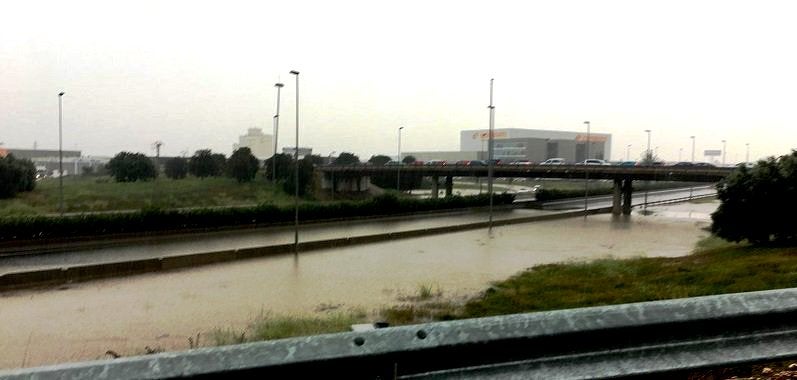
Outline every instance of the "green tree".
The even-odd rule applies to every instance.
[[[108,162],[107,167],[110,174],[114,177],[117,182],[133,182],[139,180],[146,180],[156,178],[157,174],[153,161],[145,155],[141,153],[121,152],[116,155]]]
[[[403,158],[402,161],[405,164],[410,164],[414,163],[417,159],[413,156],[412,155],[408,155]]]
[[[776,159],[772,157],[758,162],[753,168],[740,167],[718,185],[718,197],[722,203],[712,215],[712,232],[718,236],[731,241],[747,240],[754,244],[764,244],[772,242],[794,244],[797,240],[797,213],[797,204],[794,200],[797,195],[797,151]]]
[[[259,162],[255,156],[251,152],[250,148],[246,147],[242,147],[234,151],[227,163],[227,167],[228,175],[236,179],[239,183],[244,182],[249,182],[254,179],[259,168]]]
[[[352,153],[347,152],[343,152],[334,160],[334,165],[348,165],[359,164],[361,159],[357,156]]]
[[[223,154],[213,154],[210,149],[197,150],[189,161],[188,166],[189,173],[197,177],[201,178],[213,176],[220,176],[223,172],[226,160]]]
[[[639,164],[642,166],[654,166],[656,162],[660,161],[659,157],[654,154],[653,151],[648,150],[644,153],[643,154]]]
[[[311,158],[306,157],[303,159],[299,160],[299,196],[305,196],[312,190],[313,184],[313,176],[314,166]],[[293,162],[291,161],[288,175],[283,185],[284,191],[289,194],[294,194],[295,190],[295,167]]]
[[[276,176],[277,180],[284,180],[289,174],[290,170],[292,167],[292,156],[282,153],[281,154],[277,154],[266,160],[264,164],[265,170],[265,176],[270,180],[274,174],[274,171],[276,167]]]
[[[182,157],[174,157],[169,159],[165,162],[164,171],[165,175],[169,178],[174,179],[181,179],[186,177],[188,173],[188,160]]]
[[[387,162],[391,161],[390,157],[383,155],[374,155],[367,161],[370,163],[376,166],[384,166]]]
[[[0,198],[9,198],[15,196],[18,192],[32,191],[35,187],[36,171],[35,166],[30,160],[24,159],[16,159],[12,154],[5,157],[0,157]]]

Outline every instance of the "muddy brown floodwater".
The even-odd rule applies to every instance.
[[[255,259],[169,272],[74,284],[57,289],[30,290],[0,293],[0,368],[10,368],[103,358],[107,350],[128,354],[142,353],[145,348],[187,349],[189,337],[218,328],[244,329],[253,318],[263,314],[313,315],[330,308],[348,309],[353,308],[369,312],[397,302],[400,296],[414,293],[421,284],[439,287],[448,297],[476,294],[493,281],[503,279],[536,264],[607,257],[654,256],[676,256],[690,253],[696,242],[707,234],[702,228],[710,224],[708,216],[716,207],[716,203],[701,203],[648,208],[656,214],[617,219],[604,215],[498,227],[490,235],[485,229],[305,253]]]

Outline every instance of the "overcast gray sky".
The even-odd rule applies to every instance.
[[[629,143],[633,157],[639,155],[646,143],[645,129],[652,129],[653,144],[664,159],[676,161],[680,147],[686,160],[691,152],[690,135],[696,135],[697,151],[721,148],[721,140],[728,140],[728,161],[744,160],[745,143],[750,143],[751,158],[789,153],[797,140],[797,51],[795,47],[797,3],[790,1],[418,1],[385,2],[371,1],[216,1],[5,1],[0,16],[0,140],[9,148],[57,148],[57,93],[64,90],[64,146],[91,155],[112,155],[122,150],[152,153],[151,142],[164,141],[162,154],[173,155],[208,148],[228,154],[237,137],[253,126],[271,133],[276,94],[273,84],[279,80],[287,84],[283,90],[280,146],[293,145],[295,86],[289,70],[300,70],[300,145],[313,147],[315,153],[352,151],[366,158],[377,153],[395,154],[397,128],[403,125],[402,150],[458,150],[460,129],[487,128],[489,78],[495,78],[496,128],[580,130],[589,119],[594,131],[614,134],[612,158],[622,158]]]

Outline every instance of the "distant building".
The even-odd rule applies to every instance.
[[[233,145],[233,150],[243,147],[248,147],[256,158],[263,160],[270,158],[274,152],[272,136],[264,134],[260,128],[249,128],[246,135],[239,136],[239,143]]]
[[[493,130],[494,149],[494,158],[505,161],[524,160],[540,162],[550,158],[563,158],[569,162],[580,162],[588,158],[592,158],[608,160],[611,155],[611,134],[601,133],[590,133],[588,142],[586,132],[562,131],[506,128]],[[486,153],[489,137],[489,131],[484,129],[466,130],[460,132],[460,151],[465,152],[477,151]],[[589,157],[587,157],[587,143],[589,143]]]
[[[17,158],[31,160],[37,168],[37,172],[47,175],[57,176],[59,167],[59,150],[26,149],[4,148],[0,154],[10,154]],[[82,157],[81,151],[67,150],[63,150],[61,155],[63,164],[64,175],[81,174],[85,168],[89,167],[95,170],[99,167],[104,166],[110,159],[106,157]]]
[[[312,155],[312,148],[304,147],[299,147],[298,149],[298,153],[299,159],[303,159],[304,157],[308,155]],[[283,147],[282,149],[282,153],[290,156],[293,157],[295,153],[296,149],[293,147]]]

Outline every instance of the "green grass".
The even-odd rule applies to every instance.
[[[64,182],[64,199],[65,211],[71,212],[125,210],[157,207],[162,208],[236,206],[270,203],[278,205],[291,203],[291,197],[284,193],[279,186],[276,190],[271,184],[260,177],[251,183],[238,183],[232,178],[220,177],[201,179],[191,177],[179,180],[160,178],[154,181],[123,183],[117,183],[109,177],[65,177]],[[58,179],[48,179],[37,182],[36,190],[26,193],[20,193],[16,198],[0,200],[0,215],[27,215],[53,213],[58,212],[59,192]]]
[[[268,340],[349,331],[352,324],[366,323],[366,314],[360,311],[349,311],[347,312],[336,312],[321,317],[279,316],[264,314],[254,320],[247,329],[242,330],[224,329],[217,329],[211,332],[210,336],[215,345],[221,345],[236,344],[254,341]]]
[[[723,242],[711,238],[701,244],[707,248],[685,257],[666,258],[603,259],[587,262],[552,264],[538,266],[495,284],[483,293],[466,304],[460,314],[462,318],[637,302],[793,287],[797,285],[797,248],[762,248]]]

